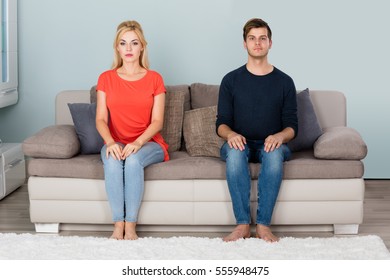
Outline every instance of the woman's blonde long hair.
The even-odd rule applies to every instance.
[[[141,26],[138,22],[133,20],[134,21],[124,21],[118,25],[116,34],[113,46],[114,50],[114,60],[112,65],[112,69],[120,68],[123,64],[123,61],[118,52],[117,47],[120,41],[120,39],[124,33],[130,31],[134,31],[138,36],[140,41],[143,48],[140,55],[139,62],[140,66],[146,69],[149,69],[149,63],[147,51],[147,43],[142,30]]]

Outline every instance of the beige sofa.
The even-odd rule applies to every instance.
[[[151,165],[145,169],[145,192],[139,216],[139,230],[156,231],[229,231],[235,223],[225,175],[225,163],[218,158],[221,141],[215,134],[215,107],[218,97],[218,86],[196,83],[189,85],[167,86],[166,116],[163,134],[170,145],[170,161]],[[275,231],[332,231],[336,234],[356,234],[363,217],[364,181],[364,166],[362,161],[367,153],[367,147],[359,133],[352,128],[347,127],[346,98],[341,92],[324,90],[312,90],[309,96],[322,133],[311,148],[294,152],[292,160],[285,163],[284,177],[272,220],[272,226]],[[44,128],[24,141],[23,149],[28,159],[28,187],[31,220],[38,232],[57,232],[61,230],[108,230],[112,225],[111,214],[105,191],[103,169],[99,154],[80,154],[80,144],[67,103],[90,103],[95,101],[95,91],[91,90],[69,90],[58,93],[55,100],[56,116],[55,125]],[[260,164],[250,164],[253,181],[251,200],[254,217],[257,202],[256,183]]]

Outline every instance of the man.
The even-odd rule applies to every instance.
[[[269,242],[275,242],[280,239],[271,232],[270,225],[273,211],[279,191],[283,175],[283,162],[290,158],[291,152],[286,144],[297,135],[298,129],[296,95],[296,90],[293,80],[287,75],[268,62],[268,53],[272,46],[272,32],[267,23],[260,19],[255,18],[248,21],[243,28],[244,46],[248,53],[248,59],[245,65],[227,74],[222,80],[219,95],[216,126],[218,135],[226,141],[221,149],[221,157],[226,163],[226,175],[237,225],[233,232],[224,238],[224,241],[234,241],[241,238],[249,238],[251,221],[250,212],[250,200],[251,178],[249,167],[249,162],[261,162],[261,167],[258,180],[258,204],[256,220],[256,237]]]

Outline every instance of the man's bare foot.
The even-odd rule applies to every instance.
[[[124,239],[127,240],[137,240],[138,238],[138,236],[136,232],[136,223],[132,222],[126,222],[125,225],[125,234]]]
[[[242,238],[249,238],[250,236],[250,225],[248,224],[239,224],[241,225],[237,225],[235,229],[227,236],[222,239],[226,242],[235,241]]]
[[[124,236],[124,229],[125,223],[123,222],[115,222],[114,226],[114,230],[113,233],[110,238],[113,239],[119,240],[123,240]]]
[[[264,240],[265,241],[271,243],[280,241],[279,240],[279,238],[272,233],[270,227],[259,224],[257,224],[256,229],[256,237]]]

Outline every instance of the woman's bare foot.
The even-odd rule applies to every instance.
[[[123,222],[115,222],[114,226],[114,230],[113,233],[110,238],[113,239],[119,240],[123,240],[124,236],[124,229],[125,223]]]
[[[278,242],[279,240],[279,238],[272,233],[270,227],[259,224],[257,224],[256,229],[256,237],[262,239],[267,242],[273,243],[274,242]]]
[[[222,239],[226,242],[235,241],[242,238],[249,238],[250,236],[250,225],[248,224],[239,224],[241,225],[237,225],[235,229],[227,236]]]
[[[125,222],[125,234],[124,239],[127,240],[137,240],[138,238],[138,236],[136,232],[136,223],[134,222]]]

